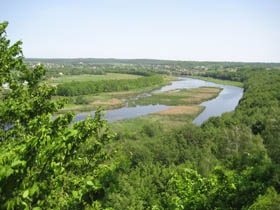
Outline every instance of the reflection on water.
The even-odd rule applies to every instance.
[[[174,90],[178,90],[186,88],[197,88],[205,86],[210,87],[220,87],[224,89],[221,92],[218,97],[209,101],[205,102],[199,105],[206,107],[204,111],[193,121],[196,125],[200,125],[211,116],[219,116],[225,112],[233,111],[237,105],[243,94],[243,89],[238,87],[223,85],[218,84],[197,79],[179,77],[180,81],[174,81],[171,85],[167,85],[158,90],[153,91],[152,93],[163,92]],[[130,107],[124,107],[119,109],[111,110],[106,111],[103,117],[109,121],[107,122],[112,122],[120,120],[125,120],[134,118],[146,115],[169,108],[170,106],[163,105],[157,104],[159,105],[153,105]],[[90,114],[94,118],[94,111],[90,112],[79,113],[75,116],[74,121],[76,122],[84,119]],[[137,97],[146,97],[151,95],[150,93],[146,93],[141,95]]]

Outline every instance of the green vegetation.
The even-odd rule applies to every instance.
[[[195,68],[200,70],[205,68],[212,69],[216,69],[224,68],[222,69],[238,68],[246,66],[252,66],[275,67],[279,67],[280,63],[270,63],[238,62],[220,62],[198,61],[180,61],[148,59],[117,59],[95,58],[65,59],[53,58],[55,59],[33,58],[28,58],[24,61],[35,64],[39,62],[43,62],[48,63],[59,65],[69,65],[78,66],[83,65],[94,66],[98,67],[102,65],[117,65],[121,67],[128,65],[130,69],[135,65],[139,66],[148,65],[153,67],[158,65],[162,67],[167,66],[173,67],[178,66],[181,68],[186,68],[191,69]]]
[[[48,68],[48,70],[46,73],[43,78],[46,79],[50,79],[59,78],[59,80],[62,76],[69,75],[80,75],[97,76],[104,75],[106,72],[102,69],[98,68],[82,67],[70,67],[64,68],[64,64],[60,67]],[[34,64],[36,65],[31,65],[34,66],[39,64]]]
[[[126,103],[124,100],[135,97],[143,93],[150,92],[155,89],[158,89],[164,85],[170,84],[170,80],[175,80],[175,78],[173,77],[167,76],[169,77],[164,76],[163,78],[163,82],[159,84],[157,84],[150,86],[133,89],[128,91],[108,92],[104,92],[96,94],[84,95],[75,96],[59,97],[57,96],[53,98],[63,98],[67,99],[68,102],[65,107],[61,110],[59,110],[59,113],[64,113],[69,111],[73,111],[77,112],[82,111],[91,111],[97,109],[101,107],[104,110],[113,109],[122,107],[126,105]]]
[[[223,114],[222,117],[213,117],[200,128],[189,123],[176,125],[173,129],[171,124],[164,127],[163,118],[156,120],[154,115],[132,120],[114,123],[111,127],[118,132],[118,141],[110,146],[114,148],[119,146],[121,151],[127,156],[131,165],[122,175],[120,181],[122,187],[118,191],[108,194],[104,205],[116,209],[122,208],[127,209],[144,209],[148,208],[163,209],[253,209],[260,207],[265,210],[277,206],[279,199],[279,142],[279,92],[278,94],[280,75],[277,71],[269,74],[264,71],[255,69],[248,72],[244,71],[248,78],[245,82],[245,94],[235,112]]]
[[[175,128],[180,127],[185,124],[191,124],[195,117],[199,115],[204,109],[204,107],[196,106],[186,106],[184,107],[189,108],[188,112],[181,112],[180,114],[172,113],[172,107],[171,109],[171,113],[163,113],[159,112],[140,117],[127,120],[117,121],[109,125],[112,131],[118,134],[119,138],[123,139],[122,135],[124,136],[128,135],[134,138],[142,133],[144,127],[148,128],[153,129],[155,123],[161,130],[155,129],[154,132],[158,132],[171,130]],[[179,106],[179,110],[182,108]]]
[[[45,71],[40,64],[31,70],[24,64],[20,46],[20,41],[10,46],[6,36],[5,29],[9,23],[5,22],[0,25],[0,87],[5,83],[9,83],[10,90],[3,98],[0,108],[0,199],[1,209],[71,209],[84,208],[99,209],[104,192],[109,190],[109,183],[114,183],[114,164],[106,164],[110,154],[104,152],[104,145],[113,138],[106,127],[106,122],[100,119],[100,112],[96,113],[95,119],[88,119],[70,126],[73,117],[71,113],[51,119],[53,113],[63,107],[63,101],[51,101],[51,97],[55,92],[55,88],[40,83]],[[16,78],[12,73],[15,69],[20,73]],[[28,81],[27,86],[22,85],[22,81]]]
[[[128,120],[119,121],[109,124],[114,132],[118,133],[119,136],[125,134],[130,133],[130,135],[139,135],[142,131],[143,127],[148,127],[152,124],[156,124],[160,126],[162,130],[166,131],[182,125],[191,123],[204,109],[204,107],[200,107],[199,105],[202,101],[209,100],[217,96],[221,90],[220,88],[206,87],[201,88],[185,89],[178,91],[172,91],[160,93],[156,93],[151,96],[141,98],[141,97],[136,100],[129,101],[130,106],[141,105],[158,104],[162,104],[172,106],[171,108],[148,115]]]
[[[253,67],[224,72],[218,71],[211,73],[213,77],[244,82],[244,96],[234,112],[226,113],[219,117],[212,117],[200,127],[189,122],[200,109],[191,114],[177,115],[182,111],[186,111],[185,106],[168,113],[159,113],[137,119],[115,123],[110,126],[118,135],[112,135],[105,121],[100,119],[100,112],[96,113],[95,119],[90,119],[71,125],[73,114],[59,115],[52,121],[52,114],[63,107],[63,101],[51,99],[57,89],[42,83],[45,71],[40,64],[33,69],[24,64],[19,41],[10,47],[5,31],[8,23],[4,22],[0,26],[0,87],[7,82],[11,88],[4,93],[1,88],[0,119],[0,201],[1,209],[149,209],[202,209],[279,209],[280,191],[280,134],[280,99],[279,95],[280,83],[280,70]],[[195,94],[190,91],[179,91],[151,96],[152,101],[170,99],[175,103],[184,100],[176,94]],[[81,98],[77,101],[84,103],[85,99]],[[25,80],[28,85],[22,85]]]
[[[37,64],[40,62],[46,63],[47,70],[47,77],[59,77],[61,72],[65,75],[97,74],[101,72],[102,74],[109,73],[135,74],[145,76],[156,73],[156,74],[173,75],[179,76],[183,75],[192,76],[202,76],[218,78],[224,80],[230,80],[237,81],[232,73],[237,71],[242,68],[263,68],[267,70],[274,68],[280,70],[280,63],[256,63],[234,62],[210,62],[188,61],[153,60],[149,59],[98,59],[94,58],[82,59],[30,59],[24,59],[30,67]],[[227,75],[231,76],[233,78],[229,78]],[[218,77],[214,75],[220,75]]]
[[[154,75],[154,76],[143,77],[132,80],[133,79],[111,80],[103,80],[92,82],[93,81],[83,82],[75,82],[65,83],[58,85],[58,95],[63,96],[75,96],[80,95],[95,94],[104,92],[125,91],[131,90],[143,87],[151,86],[163,83],[164,81],[162,77],[158,75]]]

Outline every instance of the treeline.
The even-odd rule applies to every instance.
[[[124,68],[126,67],[118,67],[114,66],[114,68],[105,68],[104,71],[110,73],[114,73],[131,74],[145,76],[150,76],[155,74],[159,74],[170,75],[171,73],[172,72],[168,69],[160,68],[156,68],[152,66],[146,66],[136,65],[133,67],[129,67],[131,66]]]
[[[103,69],[97,68],[96,69],[87,67],[82,67],[84,68],[78,67],[65,67],[63,68],[49,68],[47,72],[46,70],[46,77],[48,78],[53,77],[57,77],[65,75],[80,75],[84,74],[95,75],[103,75],[106,73]]]
[[[111,73],[130,74],[144,76],[151,76],[155,74],[154,70],[149,70],[133,68],[134,69],[126,68],[112,68],[111,66],[93,67],[71,67],[67,66],[65,67],[59,67],[61,68],[56,67],[48,68],[48,70],[46,73],[45,77],[47,78],[56,77],[60,77],[64,75],[81,75],[85,74],[92,75],[103,75],[107,73]],[[166,74],[165,70],[162,73]],[[161,73],[161,72],[155,72],[157,73]]]
[[[141,78],[133,79],[111,80],[92,81],[82,82],[74,82],[64,83],[57,86],[57,95],[62,96],[74,96],[83,95],[94,94],[104,92],[125,91],[140,88],[146,87],[158,84],[160,84],[164,81],[162,76],[156,75],[152,76],[142,77]]]
[[[108,73],[114,73],[129,74],[144,76],[150,76],[155,75],[155,73],[144,70],[130,69],[105,69],[105,72]]]
[[[25,61],[31,63],[36,63],[41,62],[58,64],[65,65],[63,64],[79,65],[81,62],[87,65],[93,65],[91,64],[98,65],[116,64],[127,65],[125,64],[132,65],[173,65],[190,68],[197,66],[206,66],[210,68],[216,68],[218,69],[222,67],[229,68],[236,68],[244,66],[262,66],[269,67],[278,66],[279,68],[280,63],[256,63],[234,62],[221,62],[187,61],[166,60],[144,59],[120,59],[94,58],[90,58],[62,59],[55,59],[33,58],[26,58]]]
[[[262,66],[256,66],[250,67],[252,66],[248,66],[240,68],[239,67],[236,71],[218,70],[210,70],[200,73],[197,74],[200,76],[211,77],[219,79],[226,80],[236,81],[243,82],[247,80],[252,74],[253,72],[256,73],[263,73],[267,70],[269,74],[279,71],[278,70],[272,69],[268,69]]]

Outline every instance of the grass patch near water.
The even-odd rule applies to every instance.
[[[151,95],[153,96],[143,97],[133,101],[129,101],[129,106],[141,105],[158,104],[173,106],[184,105],[200,104],[202,102],[206,100],[209,100],[216,97],[222,89],[221,88],[205,87],[200,87],[202,88],[183,89],[179,91],[171,91],[159,93],[155,93]]]
[[[130,100],[129,102],[131,106],[136,105],[161,104],[173,106],[168,109],[144,116],[132,119],[119,121],[110,124],[112,130],[120,135],[126,135],[126,133],[132,135],[138,135],[142,130],[145,126],[152,125],[156,125],[160,126],[163,132],[167,131],[176,127],[191,123],[205,108],[198,105],[202,102],[211,99],[218,95],[222,89],[221,88],[205,87],[200,87],[202,88],[184,89],[177,91],[171,91],[160,93],[156,93],[148,97],[144,97],[134,101],[133,104]]]
[[[243,83],[241,82],[233,81],[225,80],[217,79],[209,77],[195,76],[190,76],[190,78],[199,79],[206,81],[212,82],[214,83],[226,85],[235,86],[243,88]]]
[[[144,126],[149,124],[158,125],[162,128],[164,132],[179,126],[190,123],[205,109],[205,107],[195,106],[198,108],[193,109],[192,112],[177,114],[160,114],[161,110],[159,113],[155,113],[148,115],[132,119],[126,120],[117,121],[113,123],[110,123],[110,126],[113,132],[125,134],[125,132],[129,133],[133,135],[139,133]],[[172,108],[171,109],[177,108],[176,107],[176,106]]]

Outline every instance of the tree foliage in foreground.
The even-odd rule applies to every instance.
[[[106,122],[100,119],[100,112],[96,113],[95,119],[90,119],[71,125],[73,114],[61,115],[52,120],[52,114],[63,107],[63,101],[55,101],[50,99],[55,93],[55,89],[40,83],[45,71],[42,65],[38,65],[34,69],[30,69],[24,64],[20,41],[12,45],[6,37],[5,29],[9,23],[5,22],[0,24],[0,87],[8,82],[10,90],[4,95],[1,87],[0,118],[0,209],[45,209],[49,208],[57,209],[93,208],[97,209],[101,206],[99,202],[110,187],[114,172],[113,167],[105,164],[109,156],[103,151],[103,145],[113,137],[106,127]]]

